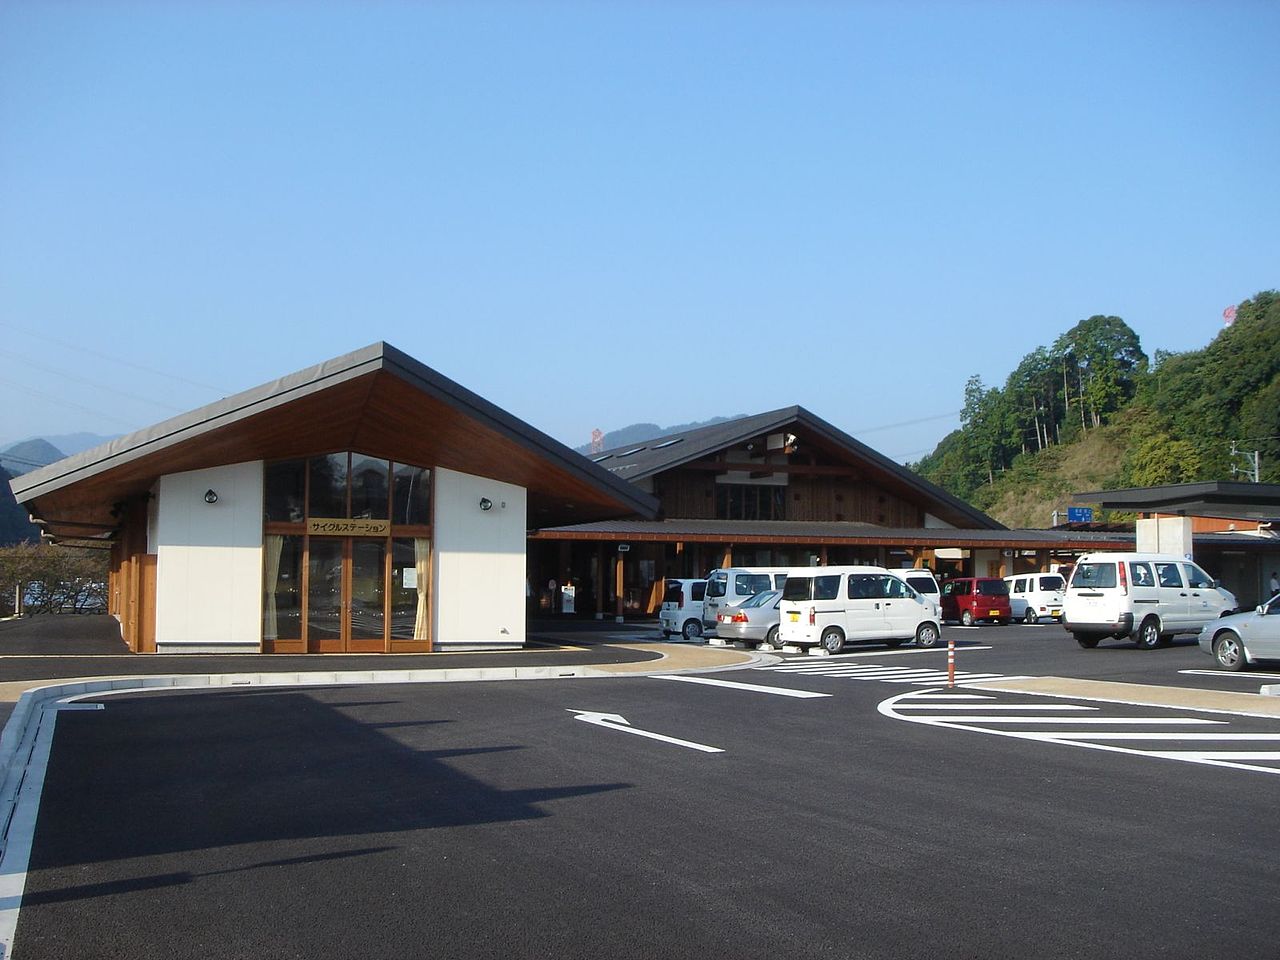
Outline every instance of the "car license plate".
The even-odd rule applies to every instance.
[[[1057,617],[1061,616],[1061,608],[1050,608],[1049,613],[1050,617]]]
[[[789,615],[790,622],[799,622],[800,616],[798,612],[790,612]]]
[[[993,617],[998,617],[1001,611],[992,609],[988,611],[988,616]]]

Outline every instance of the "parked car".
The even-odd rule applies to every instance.
[[[893,647],[914,638],[920,647],[931,647],[939,641],[939,627],[935,605],[885,568],[870,566],[798,567],[790,571],[783,587],[778,636],[781,645],[821,646],[831,654],[840,653],[848,641],[879,641]]]
[[[707,581],[699,579],[668,579],[659,615],[659,622],[664,638],[678,633],[688,640],[700,638],[703,634],[702,620]]]
[[[757,568],[736,567],[712,570],[708,577],[702,619],[706,631],[714,630],[717,624],[716,618],[721,609],[737,605],[757,594],[773,589],[781,589],[786,577],[787,568]]]
[[[779,638],[779,604],[782,594],[782,590],[771,590],[755,595],[736,606],[722,609],[717,616],[717,636],[722,639],[746,642],[752,644],[767,642],[778,650],[784,645]]]
[[[932,601],[937,605],[940,616],[941,598],[940,587],[932,572],[926,568],[904,568],[890,571],[896,576],[900,578],[925,598]]]
[[[1109,635],[1117,639],[1132,638],[1141,650],[1168,645],[1175,635],[1198,633],[1202,627],[1236,610],[1236,598],[1192,561],[1173,555],[1134,553],[1101,553],[1082,556],[1075,566],[1065,596],[1063,624],[1083,648],[1092,648]]]
[[[1010,605],[1013,618],[1032,624],[1045,617],[1061,621],[1066,584],[1063,577],[1055,573],[1028,573],[1003,578],[1009,585]]]
[[[1240,671],[1259,660],[1280,660],[1280,593],[1254,610],[1230,615],[1211,621],[1201,628],[1198,638],[1198,643],[1202,651],[1213,656],[1218,666],[1225,670]]]
[[[957,621],[966,626],[987,620],[1006,625],[1012,621],[1008,584],[1002,579],[994,577],[960,577],[946,581],[942,588],[941,616],[944,621]]]

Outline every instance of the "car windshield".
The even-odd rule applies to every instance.
[[[1072,589],[1113,588],[1117,585],[1115,563],[1107,562],[1077,564],[1070,585]]]
[[[981,595],[994,596],[999,596],[1008,595],[1009,591],[1009,585],[1003,580],[979,580],[976,585],[976,593]]]
[[[925,578],[909,577],[904,581],[917,591],[921,593],[936,593],[937,589],[932,580]]]
[[[664,598],[664,602],[671,603],[679,603],[682,598],[682,585],[678,582],[672,582],[668,584]]]
[[[748,608],[752,608],[761,607],[773,604],[781,595],[781,591],[771,590],[756,595],[741,604],[741,607]]]
[[[810,600],[810,592],[813,578],[805,576],[790,576],[785,583],[783,590],[783,599],[792,601]]]
[[[1040,577],[1040,589],[1043,591],[1055,591],[1062,590],[1064,586],[1063,580],[1060,576],[1055,575],[1051,576],[1044,576]]]
[[[716,598],[725,596],[727,585],[727,574],[721,573],[715,573],[708,579],[705,597]]]

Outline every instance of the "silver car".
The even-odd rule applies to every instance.
[[[1224,670],[1239,671],[1258,660],[1280,660],[1280,593],[1254,610],[1227,616],[1207,623],[1199,633],[1198,642],[1201,650],[1213,656],[1217,665]]]
[[[716,636],[726,640],[741,641],[752,644],[766,642],[780,650],[783,644],[779,638],[779,604],[782,594],[781,590],[769,590],[753,596],[738,605],[722,609],[717,615]]]

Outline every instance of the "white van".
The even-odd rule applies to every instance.
[[[659,614],[659,622],[664,638],[679,632],[687,641],[699,638],[703,635],[702,619],[706,581],[701,579],[672,579],[667,579],[665,591]]]
[[[901,579],[923,596],[937,604],[940,618],[941,591],[938,582],[931,571],[926,568],[901,568],[890,572]]]
[[[1060,621],[1063,614],[1064,592],[1067,586],[1064,578],[1056,573],[1026,573],[1003,578],[1009,585],[1010,606],[1013,618],[1032,624],[1045,617]]]
[[[924,597],[887,569],[873,566],[832,566],[795,568],[788,572],[780,608],[779,639],[785,645],[811,646],[818,643],[831,654],[842,652],[846,642],[879,641],[893,647],[914,638],[920,647],[930,647],[938,642],[940,628],[936,603]]]
[[[1135,553],[1101,553],[1082,556],[1073,570],[1064,601],[1063,624],[1083,648],[1094,648],[1104,637],[1133,638],[1141,650],[1167,645],[1176,634],[1196,634],[1207,623],[1236,610],[1236,598],[1194,563],[1179,556]]]
[[[716,617],[723,609],[739,604],[753,596],[768,590],[782,588],[786,578],[788,568],[765,568],[734,567],[712,570],[708,577],[702,616],[704,632],[714,631],[717,622]]]

